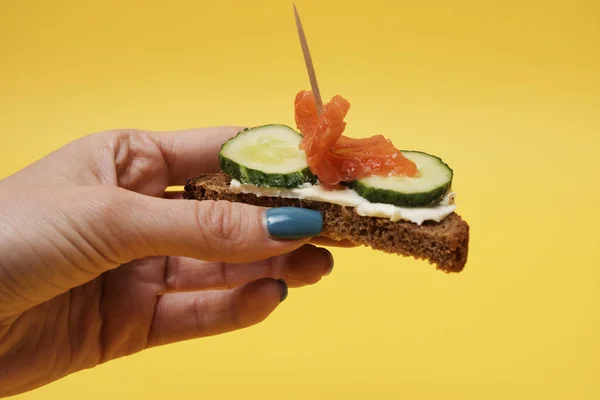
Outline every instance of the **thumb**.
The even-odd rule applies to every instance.
[[[113,246],[121,246],[125,237],[134,238],[136,242],[129,246],[130,252],[127,258],[134,259],[150,256],[184,256],[210,261],[218,261],[235,263],[256,261],[293,251],[321,233],[323,226],[323,218],[319,212],[307,209],[286,207],[269,209],[225,201],[209,201],[162,199],[125,191],[119,202],[125,202],[114,209],[121,210],[112,214],[121,234],[117,236],[111,235]]]

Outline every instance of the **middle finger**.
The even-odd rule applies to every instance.
[[[170,257],[167,266],[165,277],[165,292],[174,292],[223,289],[231,289],[259,279],[266,278],[281,279],[285,280],[289,287],[300,287],[316,283],[324,276],[331,272],[333,265],[333,258],[330,252],[325,249],[309,245],[304,245],[295,251],[268,259],[242,264],[207,262],[195,259],[183,257]]]

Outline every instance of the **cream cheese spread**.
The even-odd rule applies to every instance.
[[[307,183],[297,188],[291,189],[268,188],[247,184],[243,184],[232,178],[230,185],[230,190],[235,193],[253,194],[257,196],[292,198],[325,202],[343,206],[354,207],[357,215],[390,219],[393,223],[400,220],[410,221],[419,225],[426,221],[441,221],[453,212],[456,208],[454,192],[448,192],[439,204],[428,207],[400,207],[390,204],[372,203],[350,188],[337,189],[333,190],[325,188],[319,184],[315,185]]]

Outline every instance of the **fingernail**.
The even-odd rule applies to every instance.
[[[276,281],[280,282],[281,286],[281,293],[280,302],[282,302],[287,298],[288,294],[288,286],[284,279],[279,279]]]
[[[323,218],[320,212],[308,209],[292,207],[282,207],[280,208],[271,208],[266,211],[266,223],[269,234],[273,237],[283,239],[298,239],[318,236],[321,232],[323,228]]]
[[[329,261],[329,266],[325,273],[324,272],[323,276],[327,276],[328,275],[332,272],[334,265],[334,259],[332,254],[327,249],[323,248],[320,248],[318,249],[322,252],[328,257]]]

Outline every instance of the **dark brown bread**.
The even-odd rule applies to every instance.
[[[229,190],[230,178],[222,173],[202,175],[188,181],[185,186],[183,198],[195,200],[224,200],[234,202],[240,202],[263,207],[275,207],[288,206],[309,208],[320,211],[324,218],[324,228],[321,236],[336,240],[348,240],[356,244],[368,246],[374,249],[390,253],[426,260],[446,273],[462,271],[467,261],[469,238],[469,225],[454,212],[440,223],[426,222],[420,225],[405,221],[392,222],[383,218],[363,217],[355,213],[353,208],[315,201],[269,197],[260,197],[250,194],[235,194]]]

